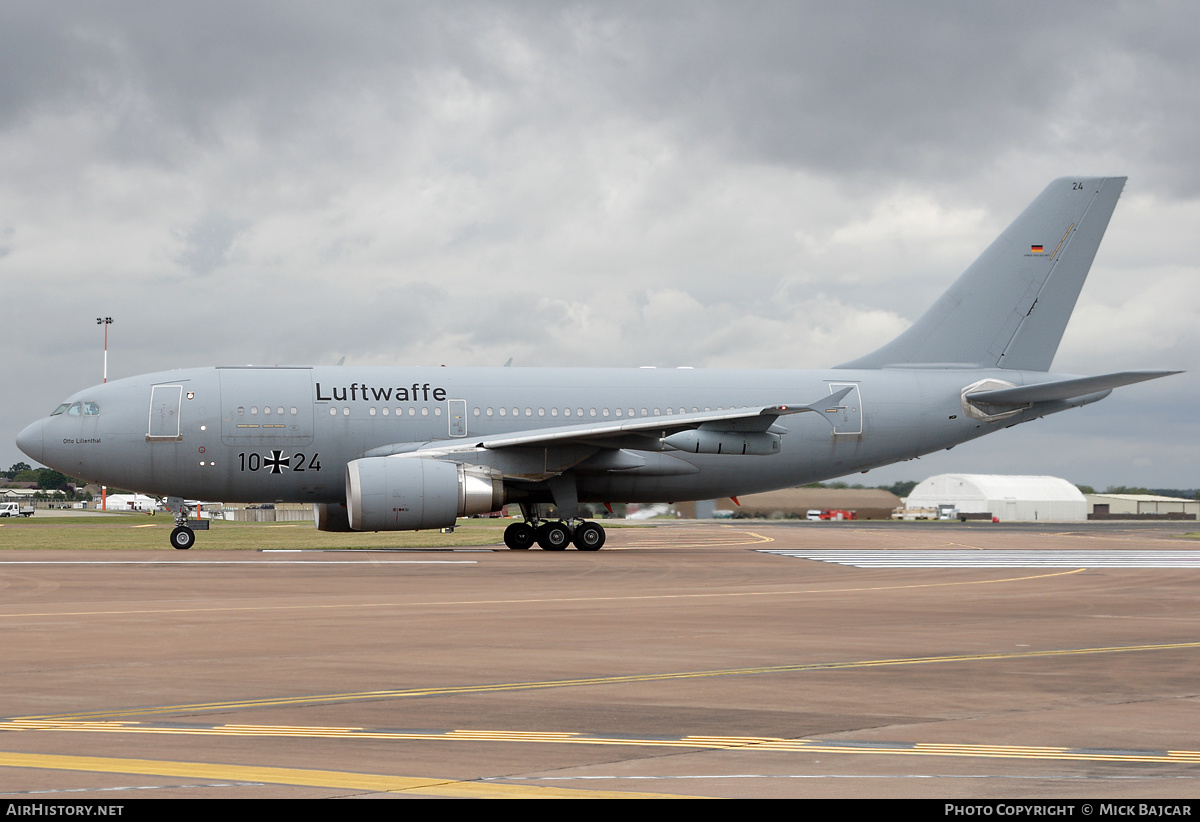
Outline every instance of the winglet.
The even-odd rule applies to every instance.
[[[798,410],[815,412],[824,418],[832,426],[836,428],[839,416],[846,409],[842,402],[857,386],[851,385],[836,392],[818,401],[802,407]]]

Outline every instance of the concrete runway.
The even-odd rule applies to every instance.
[[[5,551],[0,559],[0,797],[117,802],[143,797],[578,796],[1101,798],[1200,798],[1200,560],[1192,567],[1200,542],[1178,538],[1196,524],[1055,524],[713,523],[610,529],[607,547],[598,553],[489,550],[309,553]],[[970,567],[959,553],[938,554],[921,568],[866,568],[764,552],[790,549],[818,557],[835,550],[885,550],[899,556],[937,550],[1071,552],[1062,567]],[[1113,567],[1112,557],[1141,560],[1150,549],[1178,556],[1185,567]]]

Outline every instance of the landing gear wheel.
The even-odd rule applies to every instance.
[[[571,531],[562,523],[545,523],[537,529],[537,541],[542,550],[555,551],[564,551],[571,540]]]
[[[195,543],[195,535],[192,529],[185,526],[175,527],[171,534],[170,539],[173,548],[181,550],[187,550]]]
[[[575,530],[573,541],[577,549],[583,551],[597,551],[605,544],[606,535],[603,527],[593,522],[584,522]]]
[[[504,541],[507,547],[514,550],[529,550],[535,541],[535,531],[528,523],[511,523],[504,531]]]

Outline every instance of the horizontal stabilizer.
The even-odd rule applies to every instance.
[[[1000,406],[1014,406],[1046,401],[1065,400],[1140,382],[1181,373],[1177,371],[1130,371],[1092,377],[1076,378],[1016,387],[984,391],[967,394],[966,399],[974,403],[983,403]]]

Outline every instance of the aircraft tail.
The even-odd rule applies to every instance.
[[[890,365],[941,364],[1048,371],[1126,179],[1122,177],[1081,178],[1071,177],[1056,179],[1011,224],[912,327],[875,352],[837,367],[874,369]]]

